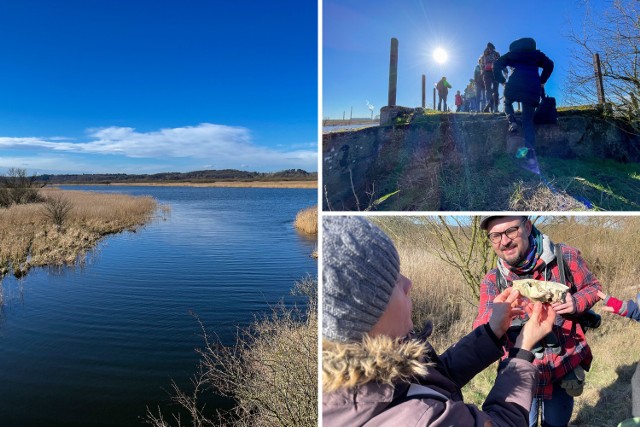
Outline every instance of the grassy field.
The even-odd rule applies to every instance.
[[[425,227],[398,218],[376,217],[375,221],[385,229],[397,245],[401,258],[401,271],[413,281],[412,296],[416,329],[428,319],[433,320],[435,328],[432,343],[437,351],[442,351],[469,332],[477,311],[477,301],[463,280],[460,272],[437,257],[433,250],[437,244]],[[601,311],[601,302],[593,308],[604,317],[600,329],[587,331],[587,340],[595,356],[583,395],[577,398],[571,424],[577,426],[616,426],[621,420],[631,417],[631,396],[630,381],[640,356],[637,344],[640,340],[640,323]],[[637,254],[640,249],[640,217],[597,217],[590,219],[570,219],[545,220],[539,227],[555,241],[566,243],[580,249],[591,270],[602,283],[604,291],[622,299],[631,299],[640,291],[638,276],[640,266],[637,261]],[[481,405],[495,380],[495,366],[480,374],[463,389],[465,401]]]
[[[83,254],[90,250],[103,235],[134,229],[150,220],[157,207],[156,201],[150,197],[135,197],[119,194],[104,194],[80,191],[71,191],[47,188],[40,190],[40,195],[46,200],[63,201],[69,208],[60,224],[56,224],[46,210],[47,202],[22,205],[13,205],[9,208],[0,209],[0,279],[6,274],[11,273],[19,277],[27,273],[30,268],[38,266],[71,264],[81,259]]]

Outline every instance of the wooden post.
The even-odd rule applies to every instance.
[[[436,89],[434,86],[433,91],[433,109],[436,110]]]
[[[602,75],[600,58],[598,52],[593,55],[594,68],[594,72],[596,81],[596,86],[598,98],[599,105],[604,105],[605,101],[603,81]]]
[[[389,79],[388,102],[388,106],[396,106],[397,82],[398,53],[398,40],[392,37],[391,42],[390,58]]]
[[[425,108],[426,96],[426,77],[423,73],[422,78],[422,104],[421,104],[423,109]]]

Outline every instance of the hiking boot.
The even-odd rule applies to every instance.
[[[518,132],[518,128],[519,128],[518,124],[514,121],[515,122],[510,122],[508,130],[510,133],[514,133]]]

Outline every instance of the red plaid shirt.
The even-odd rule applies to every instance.
[[[540,376],[536,392],[536,397],[550,400],[552,393],[552,385],[581,364],[585,370],[589,370],[592,359],[592,353],[586,341],[584,332],[579,324],[575,320],[567,319],[561,315],[556,318],[553,330],[563,350],[557,355],[552,352],[550,348],[546,348],[542,359],[535,358],[534,363],[540,370]],[[598,300],[597,291],[602,289],[597,279],[589,270],[584,260],[577,249],[561,244],[563,254],[566,266],[571,273],[575,287],[569,291],[575,302],[576,314],[583,313],[591,308]],[[497,281],[498,269],[493,269],[486,275],[481,284],[478,315],[473,324],[474,328],[489,321],[492,311],[493,300],[499,292]],[[541,261],[534,269],[532,278],[538,280],[548,280],[560,282],[560,273],[556,259],[548,265]],[[510,287],[512,281],[521,278],[510,271],[506,279]],[[505,358],[513,343],[508,341],[505,347]],[[551,272],[551,278],[544,278],[545,269]],[[567,281],[570,274],[567,270]]]

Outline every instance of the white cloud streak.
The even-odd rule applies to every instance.
[[[88,141],[79,141],[58,136],[50,138],[30,137],[0,137],[0,149],[26,150],[39,151],[48,151],[54,154],[70,153],[88,155],[112,155],[133,158],[160,159],[179,158],[205,159],[221,168],[237,168],[243,165],[263,170],[273,167],[290,168],[310,168],[314,170],[317,163],[317,151],[313,149],[296,149],[292,146],[275,148],[260,146],[252,142],[249,130],[245,128],[204,123],[196,126],[173,128],[149,132],[140,132],[128,127],[112,127],[88,130]]]

